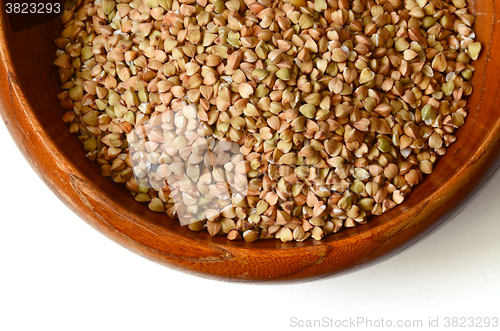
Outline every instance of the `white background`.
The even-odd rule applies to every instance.
[[[198,330],[294,330],[292,318],[303,320],[330,318],[337,320],[367,318],[373,320],[422,319],[425,330],[429,319],[438,318],[443,331],[446,317],[500,317],[500,266],[498,258],[500,254],[500,205],[498,197],[500,174],[491,178],[489,184],[461,214],[427,238],[393,258],[372,267],[338,278],[293,285],[251,285],[224,283],[194,277],[165,268],[132,253],[99,234],[76,216],[42,183],[16,148],[2,122],[0,126],[0,139],[2,151],[0,158],[0,330],[101,331]],[[364,329],[361,323],[356,330]]]

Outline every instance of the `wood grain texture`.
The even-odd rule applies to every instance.
[[[166,266],[205,277],[231,281],[278,281],[285,282],[310,280],[345,273],[384,259],[404,249],[457,213],[499,165],[500,121],[500,103],[497,97],[500,72],[500,38],[492,38],[500,34],[497,19],[500,8],[500,0],[470,3],[477,17],[475,28],[477,37],[484,46],[479,60],[474,63],[476,70],[473,80],[474,90],[468,105],[469,115],[464,126],[457,132],[457,141],[438,162],[433,173],[417,186],[404,203],[365,225],[345,230],[329,236],[320,242],[311,240],[301,243],[282,243],[277,240],[250,243],[229,241],[224,237],[211,237],[206,233],[194,233],[164,215],[151,212],[144,205],[137,203],[125,188],[100,175],[98,166],[85,159],[81,144],[76,137],[69,134],[68,129],[61,119],[63,112],[60,108],[56,96],[60,89],[55,69],[52,65],[56,48],[53,42],[61,27],[59,22],[52,22],[16,34],[12,33],[4,13],[0,13],[0,105],[0,112],[13,138],[28,161],[43,180],[68,207],[101,233],[134,252]]]

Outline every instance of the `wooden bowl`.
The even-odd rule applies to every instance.
[[[19,148],[45,183],[77,214],[100,232],[134,252],[164,265],[204,277],[233,281],[304,281],[343,273],[372,262],[384,259],[404,249],[457,213],[499,165],[500,103],[497,97],[500,72],[500,37],[500,28],[495,18],[500,12],[500,0],[471,2],[471,6],[477,17],[475,28],[477,38],[484,46],[479,60],[475,61],[474,90],[468,105],[469,115],[464,126],[457,131],[457,140],[438,162],[434,172],[415,188],[404,203],[364,225],[342,231],[320,241],[308,240],[301,243],[282,243],[277,240],[260,241],[248,244],[243,241],[230,242],[224,237],[210,237],[207,232],[195,233],[164,215],[150,212],[146,206],[136,202],[125,188],[100,175],[98,166],[86,159],[80,141],[69,133],[56,97],[60,89],[53,62],[56,48],[53,41],[60,31],[61,25],[58,20],[13,34],[3,10],[0,15],[1,25],[0,38],[2,62],[0,66],[0,112]]]

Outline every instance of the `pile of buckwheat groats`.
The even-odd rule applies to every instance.
[[[467,11],[465,0],[353,0],[287,0],[281,1],[223,0],[97,0],[81,1],[62,15],[64,30],[55,42],[59,48],[56,61],[63,90],[58,96],[71,133],[78,135],[90,160],[99,163],[103,175],[125,185],[139,202],[148,203],[150,209],[183,221],[192,231],[207,229],[211,235],[224,234],[231,240],[242,238],[249,243],[258,239],[277,238],[284,242],[312,238],[318,240],[341,229],[366,223],[370,215],[379,215],[402,203],[413,187],[433,170],[433,165],[455,139],[454,131],[463,125],[467,114],[465,97],[472,93],[471,79],[474,69],[469,62],[478,58],[481,48],[472,29],[475,17]]]

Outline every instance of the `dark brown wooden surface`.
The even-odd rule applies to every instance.
[[[498,97],[500,70],[500,39],[491,36],[500,36],[496,15],[500,13],[500,0],[478,2],[471,4],[478,19],[475,28],[478,39],[484,46],[479,60],[475,62],[474,92],[469,101],[467,123],[457,132],[457,140],[439,161],[433,173],[414,189],[407,200],[396,208],[364,225],[329,236],[320,242],[311,240],[301,243],[282,243],[277,240],[256,242],[249,244],[242,241],[231,242],[222,237],[211,238],[207,233],[195,233],[162,215],[150,212],[146,206],[135,202],[125,188],[101,176],[96,165],[86,159],[81,145],[77,138],[69,134],[68,129],[61,119],[63,113],[56,97],[59,87],[56,71],[52,64],[56,47],[52,42],[60,30],[59,22],[51,22],[33,29],[12,34],[4,12],[0,12],[0,113],[14,139],[28,161],[46,184],[79,216],[100,232],[134,252],[164,265],[204,277],[233,281],[303,281],[344,273],[383,259],[404,249],[454,215],[498,166],[500,127],[500,104]]]

